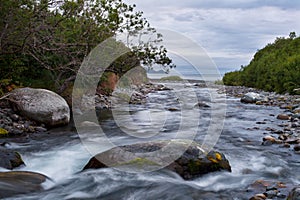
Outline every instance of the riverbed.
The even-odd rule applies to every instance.
[[[217,87],[209,88],[201,87],[186,83],[164,83],[167,87],[174,88],[170,91],[159,91],[148,94],[147,103],[143,105],[127,105],[116,104],[112,111],[104,110],[97,113],[102,132],[89,126],[84,133],[78,134],[75,126],[71,125],[67,127],[54,129],[43,135],[33,135],[29,138],[7,140],[6,147],[16,150],[21,153],[26,166],[14,170],[22,170],[38,172],[46,175],[53,180],[44,184],[45,191],[13,197],[8,199],[123,199],[147,200],[158,199],[170,200],[207,199],[248,199],[256,193],[248,189],[250,185],[258,180],[265,180],[284,183],[288,188],[300,184],[300,155],[294,153],[293,148],[285,148],[278,145],[262,146],[262,139],[269,128],[276,128],[283,122],[273,117],[281,112],[280,108],[241,103],[239,98],[228,96],[224,98],[224,93],[220,93]],[[175,139],[192,139],[207,148],[216,141],[214,148],[225,154],[231,165],[232,172],[219,172],[211,173],[190,181],[183,180],[178,174],[163,170],[142,173],[133,173],[116,170],[112,168],[81,171],[95,151],[103,151],[111,146],[99,146],[103,139],[108,140],[115,146],[155,140]],[[215,141],[205,142],[205,138],[210,132],[210,126],[218,126],[212,129],[221,133],[212,136]],[[283,198],[288,193],[287,189],[282,189]],[[224,119],[218,116],[223,114],[225,112]],[[93,141],[90,147],[87,141]],[[198,101],[203,104],[197,106]],[[205,104],[209,106],[200,106]]]

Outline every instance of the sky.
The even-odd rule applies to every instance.
[[[239,69],[241,65],[247,65],[253,57],[257,50],[274,41],[278,37],[288,37],[289,33],[293,31],[300,35],[300,0],[184,0],[180,1],[168,0],[124,0],[129,4],[136,4],[138,10],[143,11],[146,18],[154,28],[163,28],[175,31],[189,38],[205,49],[208,55],[221,71],[230,71]]]

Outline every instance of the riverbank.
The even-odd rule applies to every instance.
[[[277,128],[272,128],[268,127],[263,130],[261,130],[265,136],[262,139],[262,145],[278,145],[279,147],[290,148],[294,150],[294,153],[300,154],[300,95],[292,95],[284,94],[286,95],[277,94],[273,92],[266,92],[261,90],[239,86],[226,86],[225,89],[226,91],[223,90],[222,92],[226,92],[227,95],[237,97],[242,99],[245,94],[250,93],[258,95],[261,98],[251,103],[261,107],[268,106],[278,107],[281,109],[279,113],[270,116],[274,120],[278,120]],[[256,124],[266,124],[266,121],[257,121]],[[259,130],[258,126],[253,128]]]

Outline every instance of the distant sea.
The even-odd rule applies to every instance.
[[[154,69],[148,70],[147,74],[150,79],[159,79],[163,77],[174,76],[179,76],[184,79],[193,80],[202,80],[206,79],[211,80],[218,80],[222,79],[222,78],[226,72],[230,71],[230,70],[226,68],[208,69],[200,70],[202,69],[196,70],[193,66],[183,65],[178,65],[180,66],[176,66],[176,68],[170,69],[169,73],[165,73],[161,68],[157,67]]]

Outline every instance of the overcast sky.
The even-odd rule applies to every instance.
[[[222,71],[227,71],[237,69],[242,65],[247,65],[257,50],[262,48],[268,43],[272,42],[277,37],[283,36],[287,37],[291,31],[295,31],[297,35],[300,34],[300,0],[183,0],[179,1],[171,0],[125,0],[126,3],[137,5],[137,10],[143,11],[145,16],[153,27],[160,28],[165,28],[177,31],[194,40],[206,50],[208,54]]]

